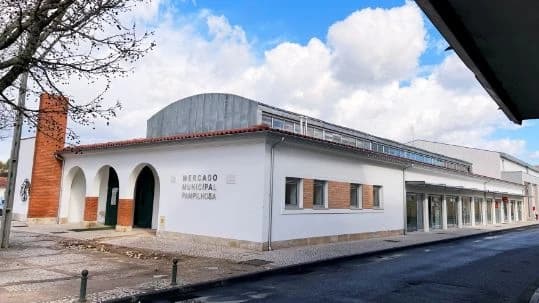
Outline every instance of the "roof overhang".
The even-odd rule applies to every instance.
[[[485,89],[511,121],[521,124],[522,120],[539,118],[539,91],[536,86],[539,78],[539,39],[537,32],[539,25],[539,1],[531,0],[514,1],[496,0],[416,0],[417,3],[463,61],[468,66]]]
[[[522,195],[512,193],[496,191],[487,190],[483,190],[475,188],[467,188],[460,186],[451,186],[444,184],[430,183],[423,181],[406,181],[406,185],[409,186],[419,187],[442,190],[450,190],[456,192],[484,192],[488,194],[493,194],[503,196],[524,196]]]

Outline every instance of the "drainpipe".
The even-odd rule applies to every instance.
[[[406,235],[407,233],[407,202],[405,174],[406,169],[413,167],[414,166],[413,164],[408,166],[407,166],[402,169],[403,175],[403,199],[404,209],[403,214],[404,230],[403,234]]]
[[[272,250],[271,244],[272,240],[272,214],[273,204],[274,182],[274,167],[275,149],[277,145],[285,141],[285,137],[281,137],[280,141],[275,142],[271,145],[270,156],[270,177],[269,200],[269,207],[268,212],[269,210],[268,221],[268,228],[267,237],[268,247],[268,251]]]
[[[65,162],[63,157],[57,153],[55,153],[55,158],[62,163],[61,172],[61,176],[59,189],[59,193],[58,198],[59,196],[57,215],[57,224],[60,224],[60,210],[62,198],[63,186],[64,165]]]

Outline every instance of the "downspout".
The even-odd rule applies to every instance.
[[[55,157],[57,160],[62,162],[61,173],[61,177],[59,189],[59,193],[58,197],[59,197],[58,203],[57,218],[57,224],[60,224],[60,215],[62,196],[63,190],[63,184],[64,168],[64,164],[65,162],[63,157],[57,153],[55,153]]]
[[[269,195],[269,199],[268,229],[267,233],[268,251],[272,250],[271,244],[272,240],[272,212],[273,206],[274,184],[274,169],[275,147],[281,143],[285,141],[285,137],[281,137],[280,141],[275,142],[271,145],[270,156],[270,182]]]

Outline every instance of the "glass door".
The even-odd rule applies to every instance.
[[[483,215],[482,208],[483,199],[481,198],[476,198],[478,197],[474,198],[474,212],[475,224],[478,225],[482,224]]]
[[[502,201],[500,200],[495,200],[495,223],[501,223],[502,221]]]
[[[462,215],[463,225],[467,226],[471,225],[471,197],[462,197]]]
[[[495,223],[493,221],[492,202],[493,203],[492,199],[487,199],[486,205],[487,209],[487,224],[491,224]]]
[[[494,219],[494,224],[498,223],[502,223],[503,218],[502,215],[502,200],[495,200],[494,205],[495,210],[496,208]]]
[[[457,227],[458,223],[458,214],[457,197],[453,196],[446,196],[447,210],[447,223],[448,227]]]
[[[441,229],[442,227],[442,197],[437,195],[431,195],[428,197],[429,209],[429,223],[431,229]]]
[[[406,196],[407,220],[407,231],[411,232],[412,231],[417,231],[418,229],[418,195],[414,194],[409,194],[409,192]]]
[[[515,200],[511,200],[509,205],[510,209],[510,217],[512,222],[516,221],[515,220]]]

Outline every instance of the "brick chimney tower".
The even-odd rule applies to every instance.
[[[56,96],[46,93],[42,93],[40,97],[40,113],[38,119],[38,125],[36,134],[30,196],[28,208],[28,221],[38,223],[56,223],[58,215],[60,190],[62,171],[62,162],[56,158],[55,152],[64,147],[66,134],[67,120],[67,98]]]

